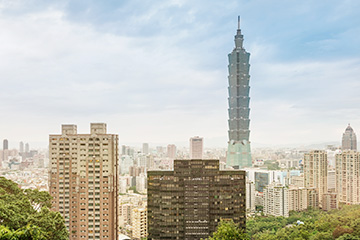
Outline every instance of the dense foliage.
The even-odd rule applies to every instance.
[[[262,217],[258,216],[247,220],[247,234],[250,239],[265,240],[273,240],[277,239],[282,240],[294,240],[307,239],[311,240],[330,239],[336,239],[343,240],[347,239],[351,240],[360,239],[360,206],[356,205],[350,206],[343,206],[341,210],[336,210],[329,212],[324,212],[320,210],[310,210],[302,212],[292,212],[289,218],[279,217]],[[298,219],[301,223],[297,223]]]
[[[0,240],[13,239],[11,240],[30,239],[38,240],[47,239],[53,239],[64,240],[68,239],[68,233],[64,223],[64,220],[60,214],[60,213],[48,210],[51,206],[51,196],[47,192],[29,189],[25,190],[20,189],[17,184],[3,177],[0,177]]]
[[[243,239],[247,239],[246,233],[245,235],[242,230],[239,229],[235,223],[231,220],[232,221],[221,221],[217,228],[217,231],[212,234],[214,235],[207,240],[232,240]]]
[[[221,222],[217,230],[209,240],[233,240],[237,239],[242,240],[300,240],[329,240],[333,239],[342,240],[360,240],[360,205],[352,205],[350,206],[342,206],[342,210],[337,210],[326,212],[319,210],[310,210],[302,212],[291,212],[289,218],[279,217],[272,217],[258,216],[248,219],[247,220],[247,225],[246,234],[243,234],[236,226],[233,222]]]

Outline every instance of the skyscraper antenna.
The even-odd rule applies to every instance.
[[[238,17],[238,30],[240,30],[240,14]]]

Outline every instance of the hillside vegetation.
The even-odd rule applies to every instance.
[[[48,192],[28,189],[26,190],[20,189],[17,184],[3,177],[0,177],[0,240],[18,240],[22,239],[31,240],[38,240],[49,239],[64,240],[68,239],[68,233],[65,226],[63,217],[57,212],[50,211],[51,203],[51,197]]]
[[[302,212],[291,212],[290,217],[286,218],[282,217],[262,217],[258,216],[247,220],[247,235],[248,239],[265,240],[295,240],[306,239],[313,240],[328,239],[326,240],[335,239],[343,240],[347,239],[351,240],[360,239],[360,205],[352,205],[350,206],[342,206],[342,210],[335,210],[328,212],[324,212],[320,210],[310,210]],[[303,223],[297,223],[298,220]]]

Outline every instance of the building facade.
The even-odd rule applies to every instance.
[[[308,199],[307,194],[308,192],[306,188],[300,187],[294,187],[288,189],[288,201],[289,211],[302,211],[307,209],[308,207]]]
[[[304,154],[303,168],[304,172],[304,187],[309,188],[313,188],[317,189],[319,196],[319,204],[321,208],[322,198],[323,194],[328,193],[328,170],[327,153],[322,150],[315,150],[308,153]]]
[[[176,145],[172,144],[169,144],[167,147],[167,157],[171,159],[175,159],[176,155]]]
[[[219,170],[219,160],[174,160],[174,171],[148,171],[148,227],[149,239],[174,239],[189,240],[204,239],[210,236],[215,231],[217,226],[221,219],[231,219],[241,228],[245,228],[245,172],[240,170],[226,171]]]
[[[231,53],[228,56],[229,63],[228,68],[229,74],[228,79],[229,85],[228,89],[229,95],[228,102],[229,108],[228,110],[229,118],[228,122],[229,128],[228,134],[229,138],[227,156],[227,166],[237,169],[247,167],[251,167],[252,165],[249,137],[250,132],[249,127],[250,121],[249,116],[250,110],[249,105],[250,99],[249,94],[250,88],[249,83],[250,77],[249,72],[250,66],[249,62],[250,54],[244,49],[243,44],[244,39],[240,29],[240,17],[238,20],[238,26],[237,33],[235,36],[235,47]]]
[[[331,192],[333,193],[327,193],[323,195],[322,208],[322,210],[327,211],[328,211],[340,208],[339,207],[339,204],[337,196],[337,193]]]
[[[246,180],[246,209],[248,212],[252,212],[255,211],[255,198],[256,194],[255,189],[255,184],[251,181],[247,179]]]
[[[357,150],[357,142],[356,135],[354,131],[350,125],[350,123],[343,134],[342,141],[342,150]]]
[[[353,150],[346,150],[341,153],[336,155],[335,163],[336,165],[336,188],[335,190],[338,195],[339,202],[349,204],[360,204],[360,178],[359,174],[360,168],[360,153]]]
[[[118,231],[118,160],[118,136],[114,134],[106,134],[106,124],[102,123],[91,123],[91,134],[77,134],[77,125],[62,125],[62,134],[49,135],[49,156],[51,164],[49,180],[49,190],[52,197],[52,210],[60,212],[65,219],[65,224],[69,231],[71,240],[78,239],[118,239],[117,235]]]
[[[147,233],[147,209],[145,208],[134,208],[132,211],[132,218],[131,216],[132,222],[132,239],[136,240],[140,240],[146,238],[148,234]]]
[[[288,188],[279,183],[273,183],[269,184],[264,190],[264,215],[281,216],[287,217],[289,216],[288,195]]]
[[[199,137],[200,136],[196,136],[191,138],[190,139],[190,159],[203,159],[203,138]]]

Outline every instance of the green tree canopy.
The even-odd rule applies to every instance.
[[[24,190],[20,189],[17,184],[3,177],[0,177],[0,240],[7,239],[15,240],[20,239],[37,239],[35,240],[50,239],[64,240],[68,239],[68,232],[65,226],[64,220],[60,213],[48,210],[51,206],[51,197],[48,192],[28,189]]]
[[[248,239],[246,235],[243,231],[243,230],[238,228],[238,227],[232,220],[230,221],[224,221],[222,220],[219,224],[217,228],[217,231],[212,234],[214,235],[207,240],[243,240]]]

